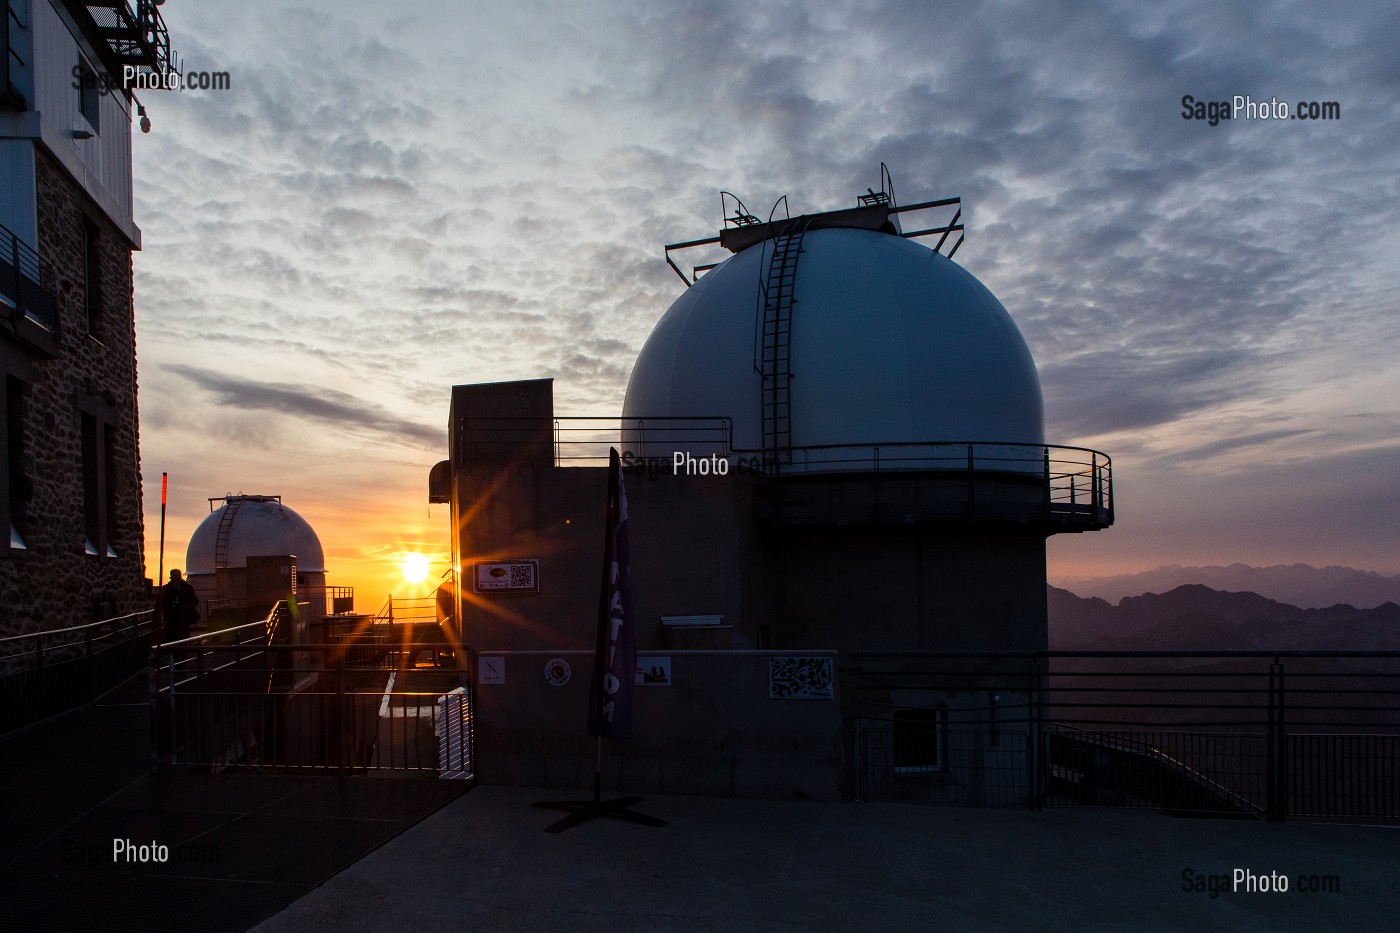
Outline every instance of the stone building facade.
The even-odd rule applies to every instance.
[[[144,114],[135,98],[113,83],[133,61],[148,71],[169,68],[168,39],[153,2],[142,0],[95,9],[69,0],[0,3],[0,175],[0,357],[0,534],[0,637],[66,628],[152,608],[153,595],[145,573],[138,421],[132,252],[142,245],[133,217],[131,142],[132,117]],[[133,32],[146,37],[135,47],[128,41]]]
[[[43,150],[35,150],[39,254],[49,259],[57,276],[57,340],[53,357],[29,353],[6,338],[7,449],[10,523],[15,534],[0,567],[0,633],[7,635],[72,626],[149,608],[144,572],[131,245],[111,222],[88,204],[81,188]],[[95,275],[86,269],[91,258]]]

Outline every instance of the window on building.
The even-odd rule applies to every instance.
[[[0,0],[0,98],[5,98],[9,98],[13,93],[10,74],[11,63],[10,58],[10,38],[11,14],[9,0]],[[4,103],[9,103],[8,99]]]
[[[111,398],[85,393],[79,396],[83,517],[84,551],[91,556],[118,557],[115,545],[119,540],[119,493],[122,488],[116,424],[118,412]]]
[[[7,375],[4,380],[4,433],[0,437],[0,453],[3,457],[0,467],[4,472],[4,495],[0,502],[0,509],[3,513],[1,525],[9,532],[8,549],[24,551],[27,547],[21,529],[28,515],[28,508],[34,488],[26,464],[28,386],[21,379]]]
[[[896,710],[893,715],[894,769],[896,773],[916,773],[940,771],[944,769],[944,755],[946,728],[946,711],[941,709],[924,710]]]
[[[101,531],[102,527],[100,477],[98,451],[98,421],[93,415],[85,413],[81,417],[82,468],[84,530],[85,536],[85,553],[95,556],[104,553]]]
[[[25,62],[15,50],[12,43],[15,31],[25,29],[26,27],[15,4],[0,0],[0,110],[21,111],[27,109],[25,97],[14,84],[16,66],[24,66]]]
[[[118,556],[112,544],[118,540],[117,525],[117,496],[120,480],[117,464],[115,441],[115,430],[109,425],[105,425],[102,433],[104,506],[102,518],[103,526],[103,547],[108,558]]]
[[[78,91],[79,97],[79,111],[87,121],[93,133],[99,133],[99,110],[100,100],[98,80],[96,72],[88,62],[80,58],[78,65],[79,83]]]
[[[97,226],[84,218],[83,225],[83,251],[84,303],[88,334],[101,340],[102,334],[101,250],[100,235]]]

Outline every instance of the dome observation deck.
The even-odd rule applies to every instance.
[[[807,479],[923,474],[934,485],[962,489],[955,512],[983,517],[996,499],[1007,500],[1006,517],[1027,518],[1027,511],[1096,528],[1113,522],[1111,460],[1101,452],[1045,444],[1041,390],[1033,358],[1011,315],[985,286],[950,257],[939,252],[912,238],[961,231],[960,212],[941,228],[901,234],[898,214],[958,204],[956,199],[897,208],[877,200],[857,208],[761,224],[738,209],[739,223],[713,238],[671,248],[719,244],[734,254],[697,272],[652,331],[634,365],[623,406],[623,449],[635,457],[670,460],[677,455],[726,458],[731,467],[755,469],[788,485]]]
[[[216,501],[223,503],[202,521],[193,532],[187,550],[187,574],[200,575],[214,573],[216,569],[245,567],[249,556],[295,555],[299,573],[325,573],[325,564],[322,546],[316,533],[304,518],[280,501],[280,496],[231,495],[220,499],[211,499],[211,507]]]

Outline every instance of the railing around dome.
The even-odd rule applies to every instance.
[[[779,468],[784,477],[838,473],[957,472],[969,475],[995,473],[1016,477],[1038,478],[1044,481],[1046,500],[1052,509],[1095,509],[1113,512],[1112,465],[1109,455],[1092,449],[1073,446],[982,441],[925,443],[908,442],[856,445],[817,445],[792,448],[792,460]],[[735,450],[735,454],[755,453]]]
[[[1111,457],[1099,451],[1071,446],[988,441],[984,442],[903,442],[855,445],[817,445],[792,447],[788,463],[764,462],[760,451],[733,450],[735,465],[741,472],[762,472],[781,480],[778,488],[823,478],[861,476],[869,481],[864,503],[853,509],[851,503],[863,501],[843,492],[843,515],[855,514],[878,521],[895,519],[1040,520],[1066,524],[1074,529],[1107,527],[1115,521]],[[805,512],[813,521],[832,513],[820,499],[802,494],[779,500],[772,517],[784,522],[802,519]]]
[[[1036,512],[1048,519],[1105,527],[1114,521],[1113,464],[1108,454],[1088,448],[1012,441],[949,441],[793,446],[786,462],[776,462],[762,450],[734,446],[732,419],[717,416],[689,418],[560,416],[553,419],[555,466],[599,466],[607,464],[609,446],[621,450],[625,465],[651,474],[690,471],[685,459],[677,466],[676,455],[725,461],[725,474],[761,474],[781,481],[855,474],[877,479],[929,474],[945,479],[941,485],[958,494],[956,503],[946,502],[948,516],[991,517],[997,509],[979,500],[990,480],[998,480],[998,495],[1017,485],[1023,488],[1010,517],[1030,517]],[[502,419],[518,431],[520,419]]]
[[[556,466],[607,465],[609,447],[616,447],[628,459],[641,457],[651,448],[671,450],[684,449],[696,455],[727,457],[734,451],[732,419],[722,416],[624,418],[585,416],[556,416],[553,421]]]

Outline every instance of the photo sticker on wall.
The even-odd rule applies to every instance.
[[[535,559],[511,559],[502,561],[480,562],[474,563],[473,588],[476,593],[497,595],[539,592],[539,561]]]

